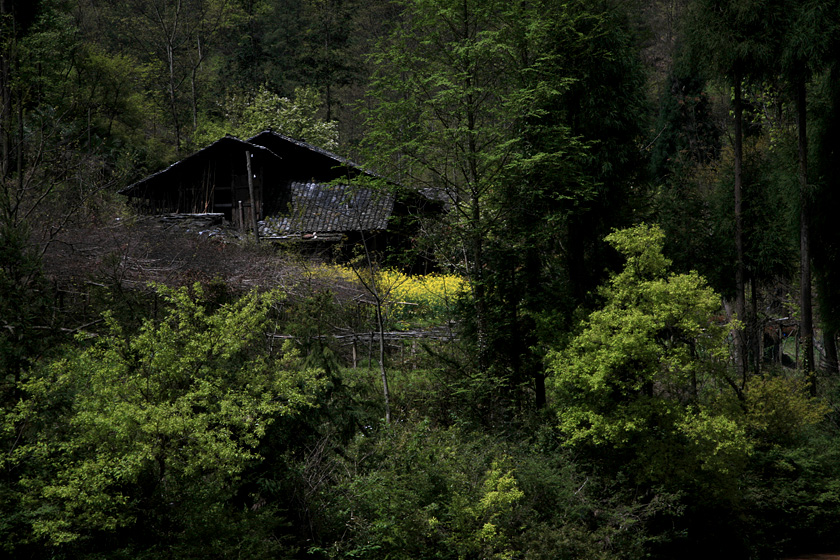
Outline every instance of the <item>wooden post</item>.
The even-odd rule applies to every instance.
[[[244,208],[241,199],[238,203],[237,215],[238,221],[238,229],[243,235],[245,231],[244,212]]]
[[[250,203],[250,213],[253,226],[253,230],[256,242],[260,242],[258,227],[256,216],[256,203],[254,195],[253,181],[253,177],[251,165],[251,152],[246,150],[246,163],[248,184]]]

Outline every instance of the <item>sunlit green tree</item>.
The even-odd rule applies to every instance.
[[[607,239],[627,258],[626,267],[603,288],[605,307],[592,313],[567,349],[550,357],[560,428],[572,445],[605,446],[627,454],[641,480],[666,477],[692,463],[710,468],[727,469],[729,461],[745,457],[749,447],[744,429],[725,414],[710,406],[709,399],[728,387],[726,325],[716,324],[714,317],[721,300],[697,273],[668,274],[669,261],[662,255],[663,235],[658,227],[642,226],[610,234]]]
[[[687,490],[694,486],[722,494],[732,489],[754,448],[792,439],[804,427],[819,422],[827,410],[824,405],[808,397],[805,384],[794,379],[754,377],[743,387],[729,369],[728,325],[719,322],[720,298],[696,272],[677,274],[669,272],[670,262],[662,253],[664,238],[660,227],[643,225],[613,233],[606,239],[626,257],[626,266],[601,289],[606,304],[591,314],[566,349],[550,356],[555,402],[560,429],[570,446],[591,452],[609,472],[627,471],[639,484],[662,483]]]

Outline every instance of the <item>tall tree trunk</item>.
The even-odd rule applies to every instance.
[[[807,153],[807,134],[806,85],[804,76],[797,78],[796,93],[800,199],[800,333],[803,349],[803,369],[808,379],[812,396],[816,394],[816,372],[814,352],[811,280],[810,247],[810,196],[808,184]]]
[[[736,371],[741,380],[742,390],[746,383],[746,375],[748,370],[747,359],[747,349],[744,323],[746,319],[745,276],[745,267],[743,233],[742,197],[743,123],[743,112],[741,90],[741,73],[736,71],[734,75],[734,96],[733,100],[734,120],[734,201],[735,223],[735,241],[737,257],[737,262],[735,279],[736,285],[736,310],[737,318],[743,324],[734,330],[735,358]]]
[[[760,374],[763,356],[762,345],[763,328],[759,321],[758,312],[758,297],[757,282],[753,274],[750,278],[750,314],[749,321],[750,325],[749,338],[750,353],[752,357],[752,367],[753,371],[756,375]]]
[[[478,347],[478,365],[480,370],[484,371],[488,366],[486,289],[484,283],[484,256],[483,233],[481,228],[482,216],[482,192],[479,183],[479,175],[478,164],[479,152],[474,132],[476,128],[476,119],[473,94],[467,94],[467,124],[468,138],[467,142],[468,158],[469,183],[472,222],[470,236],[472,265],[473,297],[475,303],[476,323],[476,335]],[[464,88],[468,91],[472,89],[473,82],[471,73],[473,69],[469,66]],[[467,23],[467,8],[465,3],[464,10],[464,36],[468,37],[470,32]]]
[[[0,118],[0,180],[5,179],[10,172],[11,150],[11,138],[12,108],[10,54],[11,39],[7,39],[8,43],[0,46],[0,83]],[[0,25],[2,25],[6,15],[5,3],[0,0]]]
[[[832,328],[824,328],[823,337],[827,364],[826,368],[829,374],[840,374],[840,362],[838,362],[837,343],[836,344],[837,331]]]
[[[173,46],[170,43],[167,47],[167,52],[169,76],[168,93],[169,95],[170,109],[172,116],[175,135],[176,156],[180,158],[181,150],[181,137],[180,122],[178,114],[176,95],[176,83],[174,63],[175,65],[174,57],[175,55]]]
[[[197,98],[198,94],[197,75],[199,68],[203,61],[204,55],[200,35],[196,37],[197,58],[191,69],[191,88],[192,106],[193,132],[197,131],[198,127],[198,102]]]

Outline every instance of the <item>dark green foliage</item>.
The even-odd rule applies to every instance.
[[[815,123],[812,128],[813,136],[812,146],[814,157],[813,173],[815,188],[813,201],[819,209],[813,216],[814,239],[813,248],[814,265],[821,319],[827,337],[835,337],[840,330],[840,291],[834,289],[840,279],[837,275],[840,270],[840,234],[833,218],[840,209],[840,176],[837,172],[837,162],[840,157],[840,120],[837,115],[840,102],[838,83],[838,68],[836,62],[830,70],[820,76],[812,105]]]
[[[840,332],[840,240],[834,220],[840,209],[837,1],[827,0],[628,2],[456,0],[221,0],[43,0],[32,2],[0,1],[0,501],[0,555],[17,558],[416,558],[450,559],[765,558],[840,545],[840,486],[835,379],[820,377],[821,401],[807,397],[800,373],[758,365],[735,376],[719,298],[737,292],[733,171],[741,166],[743,278],[756,295],[756,321],[779,318],[781,303],[765,293],[792,291],[799,204],[793,86],[806,84],[811,163],[805,201],[813,204],[813,256],[826,341]],[[342,152],[366,136],[369,163],[406,186],[437,191],[451,212],[425,228],[418,246],[436,249],[434,266],[470,279],[452,341],[388,342],[391,423],[383,424],[380,374],[362,343],[353,362],[344,334],[369,332],[375,319],[365,294],[344,278],[285,278],[286,300],[239,294],[219,280],[191,290],[155,292],[122,276],[143,251],[118,250],[91,259],[104,274],[76,270],[73,281],[42,252],[58,246],[91,251],[111,229],[64,236],[67,226],[111,224],[119,211],[109,194],[188,151],[191,142],[289,121],[292,134],[338,142]],[[677,61],[643,68],[638,55],[648,11],[669,18],[672,8],[689,19],[659,52],[680,51]],[[634,265],[596,289],[622,262],[603,237],[641,217],[654,216],[664,232],[633,241],[627,232],[613,234]],[[743,151],[736,165],[728,107],[737,89],[743,112]],[[365,125],[348,110],[358,99],[370,111]],[[645,77],[669,76],[661,87]],[[448,305],[433,322],[450,319]]]
[[[672,259],[675,269],[684,272],[696,269],[707,278],[715,289],[728,295],[732,290],[731,273],[735,257],[731,242],[731,198],[722,196],[715,177],[708,169],[719,158],[721,149],[720,132],[712,113],[712,101],[706,89],[706,84],[696,71],[677,66],[670,76],[661,94],[659,116],[655,129],[657,135],[651,147],[651,172],[658,186],[654,200],[655,213],[666,234],[665,253]]]
[[[343,326],[352,318],[353,310],[344,309],[337,301],[334,294],[328,290],[314,292],[309,296],[285,305],[283,311],[283,323],[284,333],[293,336],[307,365],[324,370],[328,376],[336,375],[338,368],[337,347],[331,335],[339,325]]]
[[[577,307],[590,302],[589,296],[613,256],[600,241],[610,228],[632,220],[632,208],[643,204],[639,169],[644,167],[637,145],[642,129],[642,77],[622,8],[610,3],[595,8],[579,1],[560,5],[550,2],[513,6],[509,4],[402,2],[403,24],[381,43],[374,56],[375,71],[371,88],[377,98],[369,120],[372,130],[366,139],[380,166],[391,168],[400,180],[430,189],[451,201],[449,215],[435,231],[439,258],[464,272],[473,287],[462,318],[463,331],[474,353],[475,379],[500,411],[513,407],[545,405],[542,359],[549,344],[555,343]]]
[[[243,14],[236,26],[226,31],[229,39],[223,48],[232,74],[251,84],[265,84],[285,95],[290,95],[296,87],[316,84],[327,90],[347,85],[358,79],[363,61],[355,57],[354,44],[359,41],[359,30],[355,27],[354,14],[360,9],[355,0],[332,0],[327,2],[279,0],[254,0],[242,3]]]
[[[325,511],[334,516],[336,532],[329,547],[318,546],[312,551],[331,557],[438,559],[472,557],[502,558],[514,555],[526,558],[607,558],[602,542],[589,531],[585,519],[593,514],[589,490],[565,455],[557,451],[541,454],[485,436],[437,427],[427,421],[407,419],[388,433],[373,433],[359,437],[350,445],[336,472],[337,495],[321,495],[320,500],[330,499]]]
[[[634,145],[642,125],[628,115],[641,113],[640,75],[632,55],[632,44],[620,11],[612,6],[598,11],[576,3],[559,7],[542,3],[525,32],[531,43],[521,49],[525,65],[518,70],[521,90],[512,96],[512,104],[522,116],[516,150],[505,170],[504,185],[492,194],[500,218],[486,247],[487,269],[483,278],[487,301],[487,342],[497,376],[508,379],[505,390],[520,389],[534,393],[537,407],[545,405],[542,364],[545,349],[561,336],[576,307],[583,305],[604,269],[591,264],[606,260],[599,238],[632,214],[629,188],[635,181],[640,159]],[[607,83],[624,91],[621,110],[611,105],[617,101],[605,88]]]
[[[14,227],[8,223],[0,222],[0,318],[0,375],[4,393],[11,390],[20,377],[20,373],[40,358],[50,345],[52,337],[56,335],[50,317],[51,303],[50,299],[51,291],[49,284],[43,276],[40,259],[31,245],[30,233],[25,226]]]
[[[655,127],[657,136],[652,146],[651,167],[656,180],[663,181],[673,174],[677,176],[687,168],[710,162],[718,157],[721,148],[720,133],[711,115],[711,100],[707,91],[705,80],[695,72],[678,68],[669,76],[661,97],[658,120]]]
[[[776,30],[786,12],[781,2],[757,0],[734,2],[727,0],[696,0],[690,7],[687,17],[688,24],[684,31],[690,53],[690,58],[717,75],[732,79],[737,76],[758,75],[772,68],[772,60],[778,55],[779,35]]]
[[[761,450],[755,458],[752,469],[745,478],[744,510],[747,516],[745,521],[750,529],[749,546],[768,555],[789,554],[798,550],[834,550],[840,543],[837,536],[837,517],[840,512],[840,485],[837,480],[838,448],[836,444],[836,430],[816,429],[807,433],[804,438],[788,446]]]

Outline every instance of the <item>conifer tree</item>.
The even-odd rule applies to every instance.
[[[538,406],[545,404],[540,347],[544,347],[599,281],[606,252],[597,240],[621,219],[630,219],[624,211],[637,177],[641,76],[621,9],[611,4],[596,10],[581,2],[522,5],[462,2],[443,3],[420,0],[403,3],[403,18],[374,57],[376,69],[372,90],[377,101],[371,120],[370,146],[380,158],[377,167],[390,170],[398,181],[437,191],[451,203],[452,210],[437,240],[442,258],[465,272],[471,283],[473,337],[479,370],[489,372],[508,389],[530,386]],[[626,93],[620,99],[614,95],[616,84]]]
[[[830,9],[832,3],[821,0],[808,0],[804,2],[784,2],[785,19],[784,24],[786,31],[781,49],[781,70],[788,83],[796,110],[798,177],[799,188],[800,294],[800,335],[804,349],[803,368],[810,380],[812,391],[816,393],[814,337],[811,256],[812,238],[811,228],[812,214],[812,196],[808,166],[808,110],[807,91],[810,78],[823,69],[830,51],[831,35],[837,31],[837,25],[831,16]]]
[[[777,50],[774,25],[779,15],[776,6],[761,1],[699,0],[689,10],[686,25],[686,42],[691,58],[730,86],[732,93],[731,101],[734,125],[733,137],[734,165],[734,243],[736,255],[735,282],[735,304],[737,319],[742,322],[746,320],[746,290],[747,274],[744,247],[743,186],[743,157],[744,119],[743,86],[744,82],[772,67],[771,62]],[[735,366],[744,385],[748,369],[748,356],[746,330],[742,325],[734,328]]]

